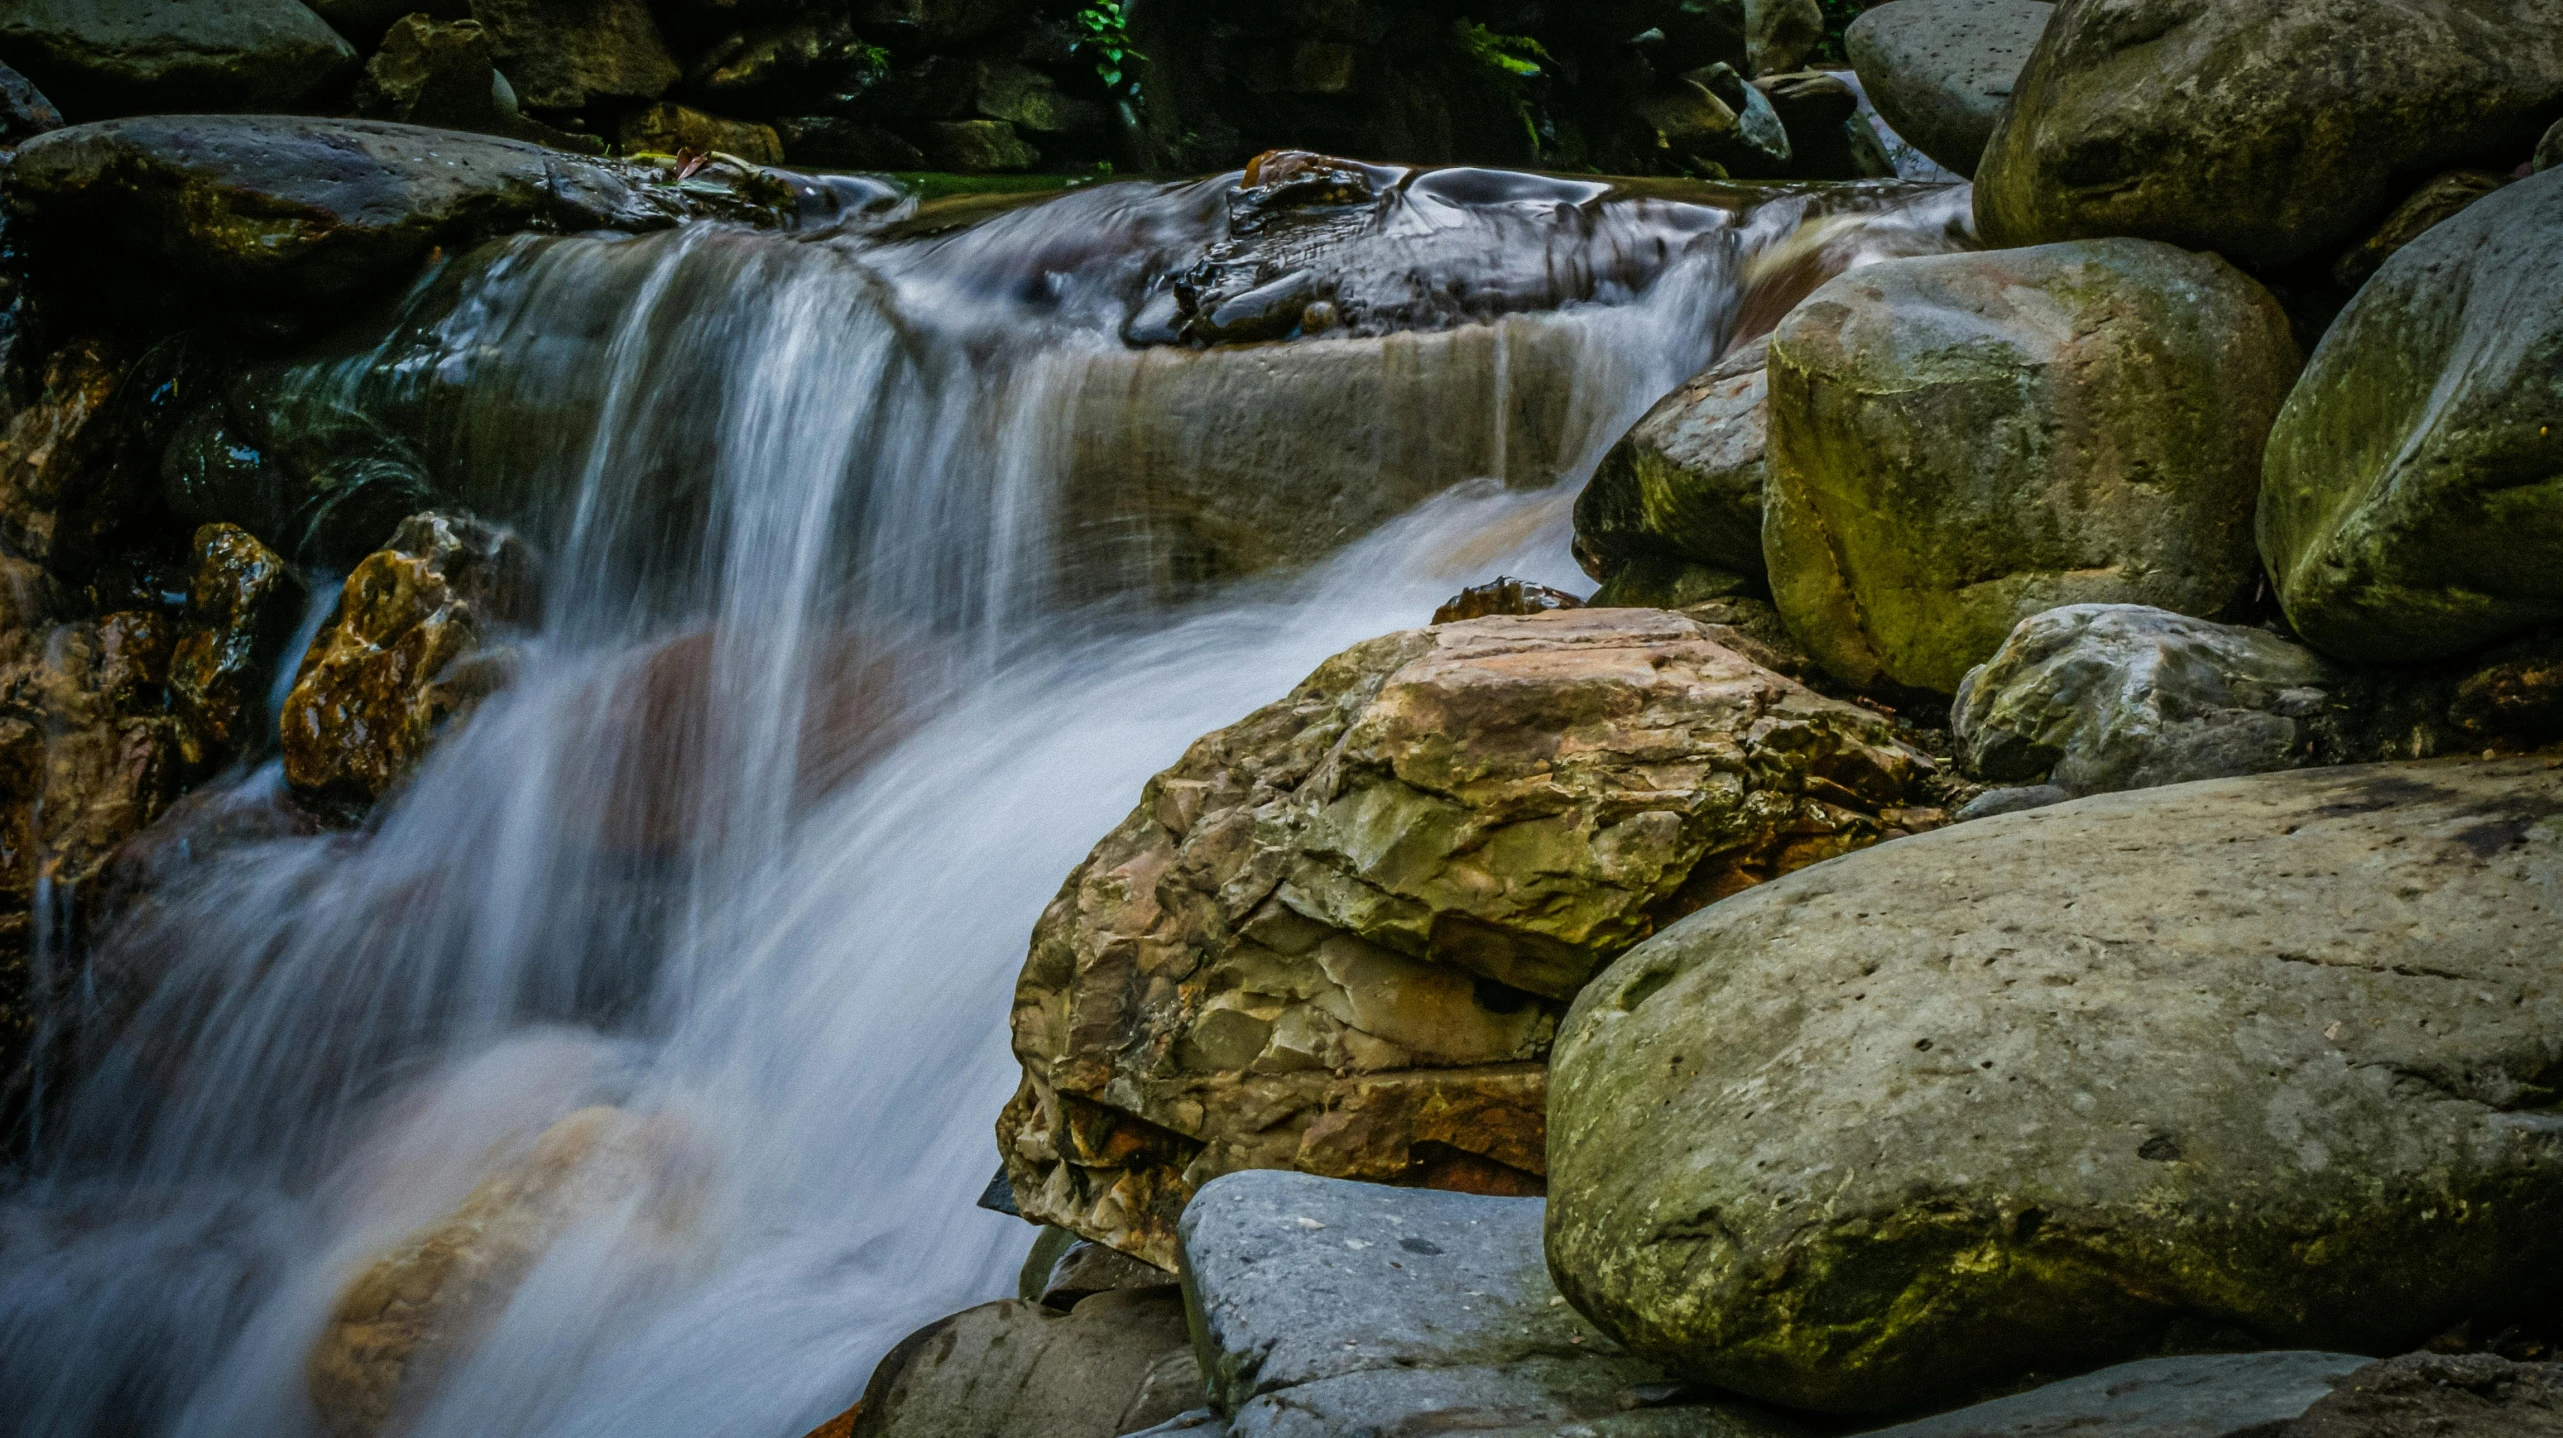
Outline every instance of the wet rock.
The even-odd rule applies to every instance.
[[[1540,1200],[1414,1191],[1286,1173],[1240,1173],[1213,1181],[1184,1213],[1180,1239],[1212,1404],[1228,1417],[1228,1435],[1280,1435],[1583,1432],[1753,1438],[1797,1431],[1748,1405],[1680,1400],[1660,1368],[1630,1355],[1557,1298],[1542,1257]],[[1599,1420],[1600,1430],[1568,1427]]]
[[[269,116],[157,116],[77,126],[38,137],[19,149],[8,201],[40,250],[78,273],[112,271],[116,293],[185,302],[191,314],[225,303],[271,315],[306,305],[340,318],[344,301],[408,280],[431,251],[519,229],[663,228],[689,212],[683,197],[650,184],[644,174],[517,141],[378,121]]]
[[[1287,698],[1197,742],[1071,877],[1039,923],[1016,997],[1013,1038],[1027,1078],[998,1125],[1012,1190],[1024,1217],[1069,1228],[1165,1267],[1174,1263],[1174,1218],[1201,1182],[1237,1168],[1273,1168],[1502,1193],[1536,1192],[1545,1166],[1545,1053],[1555,1014],[1599,966],[1670,918],[1764,879],[1941,819],[1923,792],[1924,767],[1877,714],[1822,698],[1721,646],[1710,627],[1671,613],[1588,609],[1443,625],[1369,641],[1331,659]]]
[[[198,528],[193,541],[196,563],[185,621],[181,624],[171,660],[168,683],[172,710],[182,722],[182,750],[189,765],[200,767],[237,752],[252,741],[254,728],[266,719],[266,691],[273,663],[299,615],[301,588],[279,556],[237,525],[211,524]]]
[[[723,118],[674,103],[660,103],[626,116],[619,135],[624,151],[674,154],[686,150],[698,155],[719,152],[735,155],[754,164],[780,163],[784,156],[784,147],[773,126]]]
[[[2410,662],[2452,657],[2563,616],[2563,599],[2546,579],[2563,560],[2563,505],[2551,482],[2563,469],[2552,396],[2563,386],[2563,315],[2531,298],[2563,259],[2563,176],[2549,170],[2503,188],[2414,240],[2385,261],[2326,334],[2271,433],[2258,521],[2260,547],[2288,617],[2305,640],[2334,655],[2363,661]]]
[[[555,1123],[523,1154],[483,1179],[451,1213],[402,1239],[356,1273],[341,1290],[305,1364],[309,1394],[332,1438],[370,1438],[399,1429],[415,1402],[474,1347],[528,1272],[567,1230],[638,1201],[638,1215],[615,1235],[624,1249],[678,1242],[688,1226],[694,1158],[681,1132],[666,1120],[644,1120],[610,1107],[581,1109]]]
[[[1652,132],[1652,146],[1660,160],[1714,176],[1775,177],[1787,172],[1790,159],[1786,130],[1768,98],[1721,65],[1722,77],[1698,71],[1663,81],[1639,101],[1635,110]],[[1715,78],[1735,81],[1725,88],[1736,97],[1732,103],[1708,83]]]
[[[982,173],[1029,170],[1039,163],[1040,153],[1017,133],[1013,126],[998,120],[937,121],[921,127],[917,137],[921,146],[935,166],[960,173]]]
[[[937,1321],[906,1338],[881,1361],[863,1395],[848,1438],[1109,1438],[1147,1428],[1200,1405],[1202,1381],[1187,1329],[1181,1295],[1169,1285],[1146,1290],[1096,1292],[1064,1313],[1016,1299],[989,1303]]]
[[[1874,107],[1896,134],[1961,177],[1974,174],[1999,115],[2056,8],[2039,0],[1895,0],[1862,13],[1844,32],[1844,47]]]
[[[2135,602],[2208,616],[2239,600],[2257,576],[2249,529],[2264,436],[2300,364],[2282,312],[2268,293],[2219,260],[2147,241],[2109,240],[2001,252],[1888,260],[1829,281],[1780,325],[1770,344],[1770,436],[1762,549],[1774,598],[1792,630],[1829,672],[1850,683],[1948,693],[2028,615],[2069,602]]]
[[[1603,459],[1575,504],[1576,553],[1589,574],[1604,581],[1631,562],[1649,558],[1695,564],[1739,577],[1743,589],[1763,585],[1762,512],[1766,477],[1768,336],[1748,341],[1659,401]]]
[[[1084,1298],[1099,1292],[1172,1288],[1177,1282],[1177,1275],[1090,1240],[1071,1242],[1051,1266],[1032,1299],[1046,1307],[1063,1310],[1074,1308]]]
[[[1816,0],[1743,0],[1744,30],[1749,66],[1755,76],[1795,71],[1824,41],[1824,12]]]
[[[2384,0],[2254,0],[2206,5],[2184,0],[2065,0],[2025,69],[1976,174],[1975,215],[1987,243],[2006,247],[2113,234],[2158,239],[2257,265],[2282,264],[2347,243],[2388,210],[2405,178],[2482,158],[2514,165],[2563,103],[2563,31],[2546,0],[2495,0],[2469,5],[2406,5]]]
[[[507,76],[521,104],[539,109],[578,110],[598,100],[655,100],[677,82],[682,74],[662,39],[645,0],[470,0],[470,17],[486,28],[494,40],[500,70]]]
[[[220,5],[177,0],[21,0],[0,13],[0,56],[81,119],[154,112],[289,108],[355,69],[356,51],[343,38],[297,0],[225,0]]]
[[[281,721],[286,775],[297,791],[360,808],[397,784],[424,754],[439,729],[500,680],[488,663],[473,663],[500,626],[530,620],[534,602],[531,560],[520,541],[467,516],[432,512],[406,520],[384,548],[360,562],[346,580],[339,607],[308,648],[285,703]]]
[[[788,159],[796,163],[838,166],[851,169],[894,172],[926,170],[929,161],[914,145],[881,126],[837,116],[780,117],[773,123]]]
[[[2335,282],[2349,291],[2358,288],[2393,254],[2431,228],[2451,218],[2471,204],[2507,183],[2508,176],[2485,170],[2457,170],[2435,177],[2396,207],[2370,235],[2343,253],[2330,270]]]
[[[35,135],[64,126],[65,121],[59,110],[28,78],[0,65],[0,145],[13,146]]]
[[[2297,1351],[2186,1356],[2129,1362],[2004,1398],[1880,1430],[1863,1438],[2261,1438],[2331,1393],[2330,1383],[2368,1361],[2353,1355]]]
[[[795,112],[840,112],[860,102],[887,74],[884,51],[866,42],[842,16],[827,16],[753,27],[730,35],[708,49],[692,67],[690,87],[709,102],[733,112],[760,115]]]
[[[1061,93],[1051,76],[1021,64],[999,63],[990,65],[983,75],[976,100],[977,113],[986,118],[1008,122],[1023,130],[1038,134],[1057,134],[1096,129],[1106,121],[1102,108],[1091,101]]]
[[[2273,1438],[2399,1438],[2425,1434],[2435,1438],[2555,1438],[2563,1433],[2563,1364],[2516,1362],[2490,1354],[2413,1353],[2365,1366],[2333,1380],[2333,1389],[2293,1423],[2275,1431]]]
[[[1471,586],[1436,609],[1430,623],[1439,624],[1499,615],[1519,616],[1581,607],[1583,601],[1574,595],[1546,586],[1505,576],[1483,585]]]
[[[2267,774],[2110,795],[1953,826],[1793,875],[1716,905],[1625,956],[1581,995],[1562,1026],[1555,1060],[1548,1253],[1563,1292],[1609,1333],[1688,1376],[1796,1407],[1873,1414],[1948,1402],[2036,1371],[2070,1371],[2204,1341],[2348,1351],[2407,1348],[2477,1311],[2505,1311],[2562,1275],[2563,1133],[2542,1114],[2552,1085],[2553,964],[2563,913],[2549,898],[2563,867],[2563,769],[2528,759],[2367,766]]]
[[[355,91],[356,111],[369,118],[461,130],[494,131],[500,126],[503,114],[495,94],[495,40],[475,21],[440,23],[420,12],[402,16],[390,25]]]
[[[1792,178],[1857,179],[1892,175],[1891,166],[1882,172],[1869,167],[1853,147],[1851,126],[1858,123],[1858,94],[1839,77],[1822,71],[1804,71],[1761,77],[1753,82],[1782,124],[1787,138]]]
[[[130,356],[110,342],[92,339],[69,343],[47,359],[39,392],[0,429],[0,537],[16,555],[75,572],[98,557],[109,536],[143,511],[147,471],[124,452],[128,435],[118,396],[134,367]]]

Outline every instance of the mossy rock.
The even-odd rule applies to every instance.
[[[2148,241],[2112,240],[1884,261],[1829,280],[1774,332],[1769,370],[1769,461],[1761,543],[1773,597],[1790,628],[1823,667],[1853,685],[1949,693],[2029,615],[2070,603],[2139,603],[2210,617],[2243,598],[2258,575],[2250,531],[2263,441],[2301,361],[2280,308],[2266,291],[2220,260]]]

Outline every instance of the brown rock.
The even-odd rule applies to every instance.
[[[305,1366],[308,1389],[326,1427],[337,1438],[370,1438],[391,1428],[446,1368],[469,1351],[543,1253],[573,1224],[643,1195],[642,1219],[624,1241],[677,1240],[688,1226],[687,1146],[674,1126],[601,1106],[574,1112],[547,1129],[525,1155],[482,1180],[452,1213],[401,1240],[356,1274],[342,1290]]]
[[[2453,1355],[2423,1352],[2404,1355],[2360,1368],[2333,1381],[2334,1391],[2276,1433],[2273,1438],[2547,1438],[2563,1438],[2563,1364],[2516,1362],[2490,1354]]]
[[[1026,1078],[998,1130],[1020,1211],[1171,1268],[1174,1220],[1195,1187],[1220,1173],[1257,1166],[1502,1193],[1538,1192],[1545,1167],[1545,1054],[1564,1002],[1602,965],[1670,919],[1756,882],[1939,819],[1919,805],[1924,768],[1874,713],[1825,699],[1721,646],[1710,626],[1657,610],[1571,610],[1443,625],[1374,639],[1333,658],[1283,700],[1197,742],[1071,877],[1037,926],[1012,1019]]]
[[[1515,616],[1582,607],[1583,601],[1570,593],[1508,576],[1500,576],[1489,583],[1468,587],[1436,609],[1430,622],[1439,624],[1493,616]]]
[[[728,153],[755,164],[779,164],[784,156],[784,146],[773,126],[724,118],[674,103],[657,103],[626,118],[619,133],[625,153]]]
[[[517,539],[461,514],[427,513],[405,520],[386,547],[360,561],[345,583],[339,608],[306,651],[281,719],[286,776],[297,790],[343,803],[367,804],[391,788],[419,761],[440,726],[488,689],[489,666],[462,663],[480,652],[492,626],[528,617],[532,603],[531,560]]]
[[[181,627],[168,668],[171,707],[181,720],[181,750],[190,766],[201,766],[239,749],[262,714],[267,668],[292,626],[300,590],[280,557],[239,526],[217,523],[199,527],[193,540],[197,564],[191,587],[188,617]]]
[[[652,101],[681,79],[681,71],[667,49],[645,0],[470,0],[471,17],[493,36],[498,63],[525,106],[548,109],[579,109],[600,98]]]
[[[131,362],[105,341],[85,340],[66,346],[47,361],[38,398],[15,414],[0,433],[0,535],[16,554],[40,562],[91,558],[102,536],[130,515],[144,477],[121,464],[112,407]]]

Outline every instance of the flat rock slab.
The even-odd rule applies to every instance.
[[[1735,1438],[1796,1431],[1747,1408],[1690,1404],[1648,1409],[1648,1400],[1669,1397],[1659,1368],[1628,1355],[1557,1296],[1542,1256],[1543,1202],[1392,1187],[1261,1170],[1228,1175],[1205,1186],[1180,1223],[1186,1296],[1212,1402],[1229,1415],[1231,1435],[1553,1433],[1595,1422],[1594,1433],[1677,1433]]]
[[[2309,1351],[2184,1356],[2132,1362],[1936,1416],[1875,1431],[1864,1438],[2254,1438],[2272,1425],[2294,1419],[2333,1391],[2330,1381],[2371,1361],[2361,1356]]]
[[[38,244],[119,286],[241,305],[322,305],[405,281],[437,246],[458,246],[515,230],[661,229],[689,212],[672,191],[661,193],[621,168],[523,142],[387,122],[293,116],[145,116],[71,127],[42,135],[19,149],[8,201]]]

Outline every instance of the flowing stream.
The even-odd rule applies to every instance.
[[[846,1407],[884,1350],[925,1320],[1008,1292],[1033,1231],[972,1204],[994,1167],[991,1124],[1015,1083],[1005,1019],[1028,933],[1062,878],[1191,739],[1281,695],[1323,657],[1361,638],[1421,623],[1456,589],[1503,573],[1582,590],[1567,551],[1571,498],[1606,446],[1721,346],[1752,254],[1798,229],[1804,198],[1727,209],[1524,198],[1474,174],[1424,197],[1366,265],[1412,280],[1457,231],[1558,282],[1561,252],[1580,265],[1559,308],[1425,316],[1419,335],[1300,339],[1254,351],[1133,351],[1122,333],[1169,267],[1216,230],[1227,184],[1105,187],[941,237],[781,236],[710,224],[649,237],[522,241],[429,282],[397,335],[315,368],[307,399],[418,415],[417,440],[506,506],[545,564],[545,619],[511,641],[512,674],[362,831],[236,844],[187,867],[106,942],[98,963],[140,996],[49,1124],[33,1168],[0,1203],[0,1424],[15,1436],[320,1434],[305,1371],[341,1288],[375,1253],[443,1214],[566,1113],[610,1104],[650,1125],[652,1182],[581,1212],[497,1307],[487,1334],[401,1411],[404,1434],[794,1437]],[[1353,420],[1250,378],[1187,410],[1151,387],[1227,367],[1334,360],[1463,334],[1466,349],[1412,350],[1423,377]],[[1182,474],[1243,424],[1255,464],[1336,477],[1294,504],[1357,536],[1322,557],[1252,547],[1287,529]],[[1862,233],[1948,243],[1947,196],[1899,194],[1858,211]],[[273,760],[231,778],[215,806],[272,808],[281,780]],[[1426,440],[1459,481],[1405,503]],[[1508,435],[1543,414],[1538,453]]]

